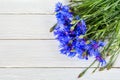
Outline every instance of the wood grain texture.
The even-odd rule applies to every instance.
[[[84,60],[80,60],[77,58],[69,58],[65,55],[59,54],[58,47],[58,42],[54,39],[53,34],[49,32],[50,27],[54,25],[56,22],[54,14],[55,3],[59,1],[67,5],[69,0],[0,0],[0,80],[88,80],[120,80],[119,73],[120,75],[120,55],[119,57],[113,68],[109,71],[97,72],[95,74],[91,74],[91,72],[96,65],[96,64],[87,72],[83,78],[79,79],[77,77],[77,76],[84,68],[88,67],[93,60],[91,57],[89,61]]]
[[[17,14],[24,13],[35,13],[46,14],[50,14],[54,12],[55,4],[56,3],[59,1],[63,3],[67,3],[69,0],[0,0],[0,14],[3,14],[1,15],[6,14],[10,14],[14,13],[12,14],[19,13]]]
[[[53,39],[52,33],[49,32],[50,27],[51,27],[56,23],[55,16],[53,15],[0,15],[0,39],[51,39],[51,38]]]
[[[84,60],[80,60],[76,57],[77,58],[69,58],[65,55],[59,54],[58,48],[57,44],[58,45],[57,41],[53,40],[0,40],[0,67],[88,67],[90,64],[94,59],[92,58],[91,57],[89,61]],[[114,67],[120,67],[120,63],[118,62],[117,62]]]
[[[56,68],[58,69],[54,68],[51,69],[49,68],[50,69],[46,68],[48,69],[44,68],[39,69],[37,68],[38,69],[32,68],[21,68],[23,69],[19,68],[16,69],[12,68],[3,68],[5,69],[0,69],[0,79],[2,80],[120,80],[119,73],[120,75],[120,69],[113,69],[109,71],[104,71],[100,73],[98,72],[94,73],[96,74],[91,74],[91,71],[94,69],[90,69],[85,76],[79,79],[77,77],[77,75],[84,69],[74,68],[71,69],[67,68]]]

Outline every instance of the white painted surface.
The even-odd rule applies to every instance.
[[[22,38],[27,39],[48,39],[53,38],[52,33],[49,32],[50,27],[54,25],[56,21],[55,18],[55,16],[53,15],[0,15],[0,39],[24,39]]]
[[[69,68],[61,68],[63,69],[59,68],[22,68],[24,69],[19,68],[15,69],[9,68],[2,68],[4,69],[0,69],[0,79],[2,80],[118,80],[120,79],[119,76],[120,70],[116,69],[113,69],[109,71],[104,71],[100,73],[98,72],[94,73],[96,74],[91,74],[91,73],[93,69],[90,69],[85,76],[79,79],[77,77],[77,75],[84,69],[71,68],[73,69]]]
[[[55,2],[56,3],[59,1],[63,3],[66,3],[70,0],[0,0],[0,13],[40,13],[47,14],[55,12],[54,11]]]
[[[54,11],[54,7],[55,3],[59,1],[65,3],[69,2],[67,1],[69,0],[0,0],[0,80],[89,80],[120,80],[119,73],[120,75],[120,56],[114,66],[115,67],[117,67],[109,71],[105,71],[100,73],[98,72],[94,74],[89,73],[93,69],[91,68],[88,72],[83,78],[79,79],[77,79],[77,75],[83,70],[83,68],[88,66],[93,60],[94,59],[90,59],[89,61],[80,60],[76,58],[69,58],[63,55],[59,54],[57,46],[58,45],[57,41],[53,40],[54,39],[52,33],[49,33],[49,28],[54,25],[55,21],[56,23],[55,17],[56,16],[52,15]]]
[[[86,67],[90,65],[90,63],[95,59],[93,58],[89,58],[91,59],[87,61],[85,60],[80,60],[76,57],[77,58],[69,58],[65,55],[59,54],[58,48],[58,44],[56,40],[0,40],[0,66],[3,67]],[[120,64],[118,61],[114,66],[114,67],[118,67]]]

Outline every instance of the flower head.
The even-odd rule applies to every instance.
[[[104,62],[105,64],[105,60],[101,57],[103,56],[101,55],[99,50],[101,46],[102,47],[106,44],[104,42],[100,41],[90,40],[90,42],[87,46],[87,51],[90,55],[94,55],[96,59],[97,60],[103,64]]]
[[[56,5],[55,12],[57,12],[61,10],[63,8],[62,3],[58,2]]]
[[[70,11],[70,8],[68,6],[64,5],[60,4],[62,3],[57,3],[56,6],[55,10],[56,12],[57,24],[55,28],[54,29],[54,33],[55,37],[59,42],[60,53],[64,54],[70,57],[78,56],[79,59],[88,59],[90,55],[91,56],[94,56],[96,60],[98,60],[102,65],[106,62],[105,61],[100,53],[99,49],[105,45],[105,43],[101,41],[89,40],[88,40],[83,37],[84,38],[80,38],[80,36],[84,36],[86,33],[87,29],[85,21],[78,16],[76,16],[75,20],[76,20],[80,21],[74,26],[72,25],[75,25],[70,23],[73,21],[73,15]],[[73,28],[72,30],[70,29]]]
[[[80,20],[82,21],[78,22],[76,28],[75,26],[75,31],[77,36],[84,35],[85,34],[87,30],[86,25],[84,20]]]

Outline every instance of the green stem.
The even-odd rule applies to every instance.
[[[93,62],[93,63],[82,72],[78,75],[78,78],[81,78],[85,73],[96,61],[95,59]]]

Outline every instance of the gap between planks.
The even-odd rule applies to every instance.
[[[0,13],[0,15],[55,15],[55,13]]]
[[[57,40],[54,38],[1,38],[0,40]],[[109,39],[111,38],[106,38]]]
[[[30,69],[35,68],[39,68],[43,69],[41,68],[45,69],[49,68],[50,69],[54,69],[52,68],[59,69],[66,68],[70,69],[74,68],[77,69],[81,68],[82,69],[89,68],[87,67],[0,67],[1,68],[30,68]],[[120,69],[120,67],[113,67],[110,69]],[[97,68],[95,67],[89,67],[92,69]]]
[[[22,39],[0,39],[1,40],[56,40],[52,38],[46,39],[48,38],[41,39],[37,38],[31,39],[33,38],[29,39],[24,39],[20,38]]]

